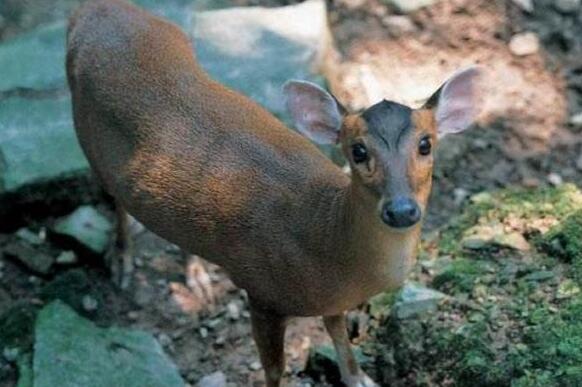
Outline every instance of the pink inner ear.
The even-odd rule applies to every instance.
[[[338,109],[337,104],[332,96],[317,85],[308,82],[300,81],[290,81],[284,87],[284,92],[287,108],[298,130],[307,137],[316,142],[322,144],[333,144],[337,142],[339,131],[341,124],[341,116]]]
[[[450,133],[457,133],[465,130],[472,124],[479,111],[479,102],[477,96],[477,92],[476,82],[481,73],[477,67],[471,67],[452,76],[445,84],[440,94],[436,116],[439,134],[444,135]]]

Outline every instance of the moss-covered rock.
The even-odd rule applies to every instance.
[[[466,386],[582,386],[582,208],[582,193],[573,184],[560,187],[537,190],[512,190],[476,195],[463,213],[442,230],[439,238],[426,244],[423,256],[430,261],[421,262],[422,273],[417,273],[417,279],[449,295],[436,313],[402,321],[389,317],[375,332],[377,339],[372,345],[376,353],[375,372],[383,384],[394,386],[439,386],[443,385]],[[463,245],[461,241],[487,227],[495,230],[494,236],[481,244]],[[518,235],[527,243],[530,249],[520,249],[498,243],[500,235]]]

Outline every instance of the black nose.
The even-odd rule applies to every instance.
[[[409,198],[397,198],[397,199],[387,202],[383,205],[382,217],[383,221],[388,225],[395,228],[406,228],[418,223],[421,217],[421,210],[415,201]]]

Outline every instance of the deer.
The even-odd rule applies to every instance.
[[[67,38],[67,77],[72,95],[74,124],[80,144],[99,183],[113,197],[118,221],[116,240],[122,276],[131,275],[131,256],[127,228],[129,213],[151,231],[182,248],[222,267],[234,283],[248,293],[252,335],[256,344],[268,387],[281,386],[285,369],[284,336],[289,318],[320,315],[336,349],[342,381],[347,387],[363,387],[376,385],[362,370],[354,357],[346,327],[346,312],[378,293],[400,288],[415,262],[422,224],[431,188],[435,146],[443,135],[462,132],[473,124],[479,111],[477,82],[483,72],[477,65],[456,72],[417,110],[385,99],[360,112],[349,112],[334,96],[316,84],[292,79],[284,85],[281,97],[298,131],[292,130],[256,102],[214,81],[197,62],[191,40],[175,25],[122,0],[94,0],[83,4],[70,20]],[[350,175],[330,161],[314,143],[339,145],[351,169]]]

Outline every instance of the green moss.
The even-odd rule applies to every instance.
[[[543,238],[540,245],[547,250],[550,254],[556,254],[567,262],[571,264],[573,269],[573,277],[577,280],[579,284],[582,284],[582,209],[575,212],[549,231]]]
[[[434,287],[440,290],[449,290],[453,289],[465,292],[470,292],[473,288],[478,278],[490,270],[491,265],[483,261],[459,258],[446,265],[434,278],[432,284]]]
[[[452,220],[443,230],[439,243],[439,249],[442,254],[462,254],[462,249],[460,243],[466,231],[478,224],[503,223],[511,221],[512,226],[522,227],[527,232],[532,220],[540,220],[547,219],[549,223],[553,220],[562,219],[576,211],[582,208],[582,192],[575,186],[570,183],[556,188],[547,188],[535,190],[511,189],[500,191],[493,194],[484,193],[473,196],[471,204],[465,210],[462,215]]]
[[[34,337],[34,325],[38,311],[38,307],[25,302],[17,302],[3,313],[0,317],[0,349],[5,348],[17,348],[23,352],[31,349]]]

